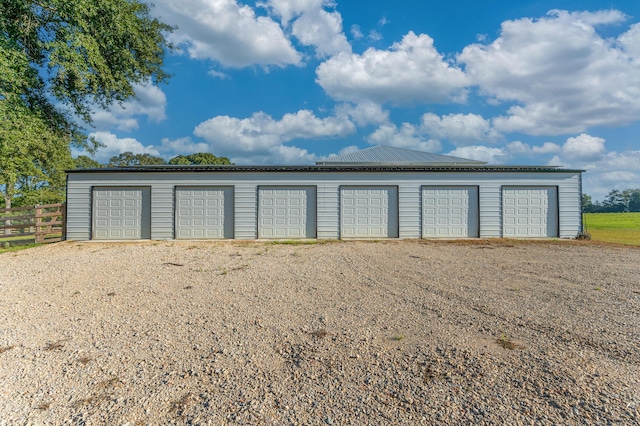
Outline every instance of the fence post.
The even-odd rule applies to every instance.
[[[62,241],[66,241],[66,203],[62,203],[61,207],[60,208],[61,212],[62,232]]]
[[[35,206],[36,221],[35,232],[36,230],[35,241],[37,243],[41,243],[44,239],[44,235],[37,234],[41,231],[41,229],[42,217],[41,219],[42,208],[38,205]]]

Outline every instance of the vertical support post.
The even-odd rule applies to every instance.
[[[60,207],[61,215],[61,221],[62,237],[61,235],[62,241],[66,241],[66,203],[62,203]]]
[[[44,241],[44,235],[40,235],[42,219],[41,216],[42,212],[42,208],[38,205],[36,205],[35,208],[35,215],[36,219],[35,232],[36,230],[35,241],[36,243],[40,243]]]

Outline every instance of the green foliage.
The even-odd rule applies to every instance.
[[[227,157],[218,157],[213,154],[209,153],[195,153],[187,156],[179,155],[171,159],[167,164],[176,165],[234,165]]]
[[[164,160],[160,157],[154,156],[146,153],[144,154],[134,154],[131,152],[127,151],[111,158],[108,163],[108,167],[126,167],[130,166],[153,165],[161,165],[166,164]]]
[[[73,159],[74,165],[76,169],[81,169],[100,168],[104,166],[95,160],[85,155],[81,155]]]
[[[610,191],[603,202],[589,203],[585,204],[585,197],[588,197],[590,202],[591,197],[583,194],[583,211],[590,213],[621,212],[640,212],[640,188],[635,189],[615,190]]]
[[[114,102],[122,102],[134,95],[133,84],[150,81],[157,83],[165,81],[169,77],[162,69],[165,51],[172,46],[165,40],[164,33],[173,29],[150,16],[150,6],[135,0],[0,0],[0,187],[6,205],[10,207],[13,197],[26,197],[28,193],[45,188],[59,193],[64,185],[64,170],[74,166],[70,153],[70,146],[91,150],[96,148],[97,142],[88,139],[78,124],[78,118],[91,123],[90,111],[94,106],[107,107]]]

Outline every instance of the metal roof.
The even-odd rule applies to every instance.
[[[376,146],[369,148],[342,155],[329,158],[316,162],[317,165],[333,165],[337,163],[344,164],[368,164],[372,163],[383,164],[431,165],[455,165],[459,164],[468,165],[476,165],[487,164],[485,162],[450,156],[399,148],[388,146]]]
[[[173,172],[177,173],[194,172],[215,173],[238,172],[249,172],[253,173],[266,172],[372,172],[392,173],[421,172],[452,173],[502,173],[506,172],[527,173],[579,173],[585,170],[565,169],[554,166],[517,166],[495,165],[421,165],[393,164],[338,164],[329,165],[293,166],[272,166],[200,165],[171,165],[139,166],[108,168],[78,169],[66,170],[67,173],[105,173],[158,172],[162,173]]]

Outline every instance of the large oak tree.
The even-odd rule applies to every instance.
[[[0,185],[6,207],[10,207],[13,197],[33,189],[34,185],[23,186],[24,182],[36,182],[51,189],[62,188],[64,183],[64,168],[74,168],[70,152],[71,146],[93,150],[98,144],[87,138],[82,125],[91,123],[91,110],[97,108],[107,108],[115,102],[122,102],[134,96],[134,84],[151,82],[157,84],[166,81],[169,75],[162,70],[165,53],[171,47],[164,35],[173,29],[150,15],[150,6],[137,0],[0,0]]]

